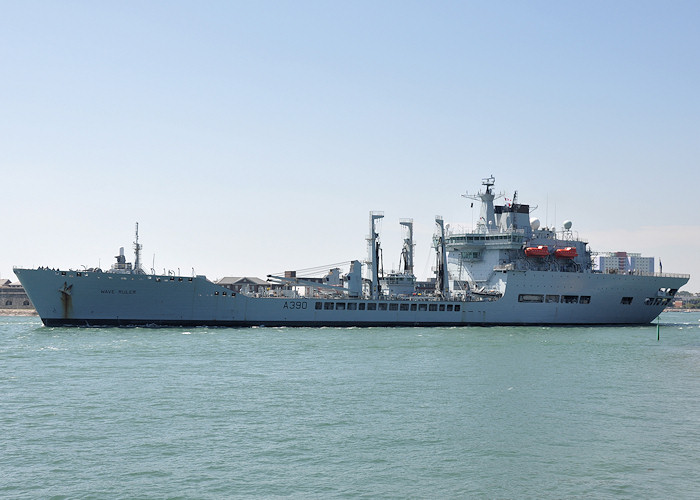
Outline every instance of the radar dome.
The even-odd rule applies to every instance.
[[[572,226],[572,222],[570,220],[566,220],[565,222],[564,220],[563,226],[565,230],[570,230]]]
[[[535,218],[530,221],[531,229],[535,231],[537,231],[540,227],[540,220],[537,218]]]

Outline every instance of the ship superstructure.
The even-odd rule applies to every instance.
[[[504,205],[495,205],[493,201],[499,197],[492,190],[496,179],[490,177],[483,180],[484,191],[473,195],[462,195],[467,198],[481,201],[481,212],[475,231],[450,231],[444,240],[447,251],[447,264],[451,287],[455,294],[464,296],[474,292],[495,297],[504,295],[506,283],[503,271],[548,271],[554,273],[583,273],[592,271],[592,258],[586,242],[577,238],[572,230],[571,220],[564,222],[562,230],[558,232],[554,229],[540,226],[539,218],[530,219],[530,205],[518,203],[517,190],[511,200],[506,199]]]
[[[432,289],[418,292],[414,268],[413,220],[405,218],[398,221],[405,231],[399,269],[385,274],[377,222],[385,216],[380,212],[370,212],[367,261],[350,261],[347,273],[334,266],[321,278],[304,277],[295,271],[284,272],[284,276],[268,276],[270,290],[246,293],[229,289],[200,276],[146,274],[141,267],[137,225],[134,246],[136,259],[133,266],[127,262],[122,247],[111,270],[14,269],[45,325],[88,326],[118,325],[189,326],[388,326],[596,324],[646,324],[653,321],[688,279],[689,275],[635,271],[626,273],[596,271],[587,242],[578,238],[567,220],[561,230],[540,226],[539,220],[530,218],[531,206],[519,203],[517,191],[511,200],[494,192],[495,178],[483,179],[483,191],[464,197],[481,203],[480,217],[474,229],[466,230],[448,226],[440,215],[435,218],[436,230],[433,240],[436,263]],[[503,197],[503,205],[493,203]]]

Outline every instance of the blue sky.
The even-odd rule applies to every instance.
[[[593,1],[385,2],[174,2],[1,1],[0,26],[0,182],[4,211],[0,277],[15,280],[11,266],[109,267],[120,245],[130,249],[135,221],[139,221],[145,266],[217,277],[265,274],[365,258],[369,210],[383,210],[382,237],[386,268],[398,264],[401,234],[398,218],[413,217],[416,225],[416,270],[420,277],[428,276],[433,259],[430,243],[436,213],[452,224],[471,224],[472,212],[461,193],[477,191],[482,178],[494,174],[498,191],[519,192],[520,200],[540,207],[533,215],[558,226],[567,218],[595,252],[624,250],[662,258],[665,272],[687,272],[699,277],[700,225],[698,203],[700,136],[700,2]],[[685,289],[700,292],[700,278],[694,278]]]

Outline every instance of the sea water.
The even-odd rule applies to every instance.
[[[697,498],[700,491],[700,313],[666,313],[661,316],[659,341],[656,325],[634,327],[302,328],[45,328],[35,317],[0,317],[0,498],[11,498],[529,498]]]

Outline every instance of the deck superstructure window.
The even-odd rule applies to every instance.
[[[582,304],[590,304],[591,297],[589,296],[580,296],[579,303]]]
[[[454,310],[456,311],[460,311],[461,307],[459,304],[457,304],[454,306]]]
[[[316,302],[315,305],[315,309],[317,310],[321,310],[323,306],[321,302]]]
[[[398,309],[398,304],[394,303],[390,303],[392,304],[389,304],[389,310],[392,311],[397,311]]]
[[[563,295],[562,298],[562,302],[565,303],[577,303],[578,301],[578,296],[572,295]]]
[[[353,302],[347,304],[347,310],[356,310],[357,308],[357,303]]]
[[[427,311],[427,304],[419,304],[418,306],[418,310],[421,311]]]
[[[412,311],[416,311],[417,309],[417,304],[410,304],[410,310]]]
[[[324,305],[324,310],[333,310],[334,308],[334,304],[331,302],[325,302]]]
[[[431,311],[437,311],[437,304],[429,304],[428,310]]]
[[[518,302],[537,303],[542,303],[544,300],[544,296],[540,294],[519,294],[518,298]]]
[[[360,303],[358,309],[361,310],[365,310],[365,303]]]
[[[453,311],[453,307],[455,307],[451,304],[449,304],[448,303],[446,311],[447,309],[448,313],[449,311]]]
[[[387,304],[385,303],[379,303],[378,306],[378,310],[382,311],[386,311],[387,309]]]
[[[559,295],[546,295],[545,302],[550,303],[558,303],[559,301]]]
[[[338,310],[345,310],[345,308],[346,304],[341,302],[337,302],[336,305],[335,309]]]
[[[621,300],[621,304],[626,305],[631,305],[632,303],[633,297],[623,297]]]
[[[401,303],[400,306],[400,310],[403,311],[408,311],[409,309],[409,304],[407,303]]]
[[[377,304],[375,303],[368,303],[367,306],[367,310],[376,310],[377,308]]]

